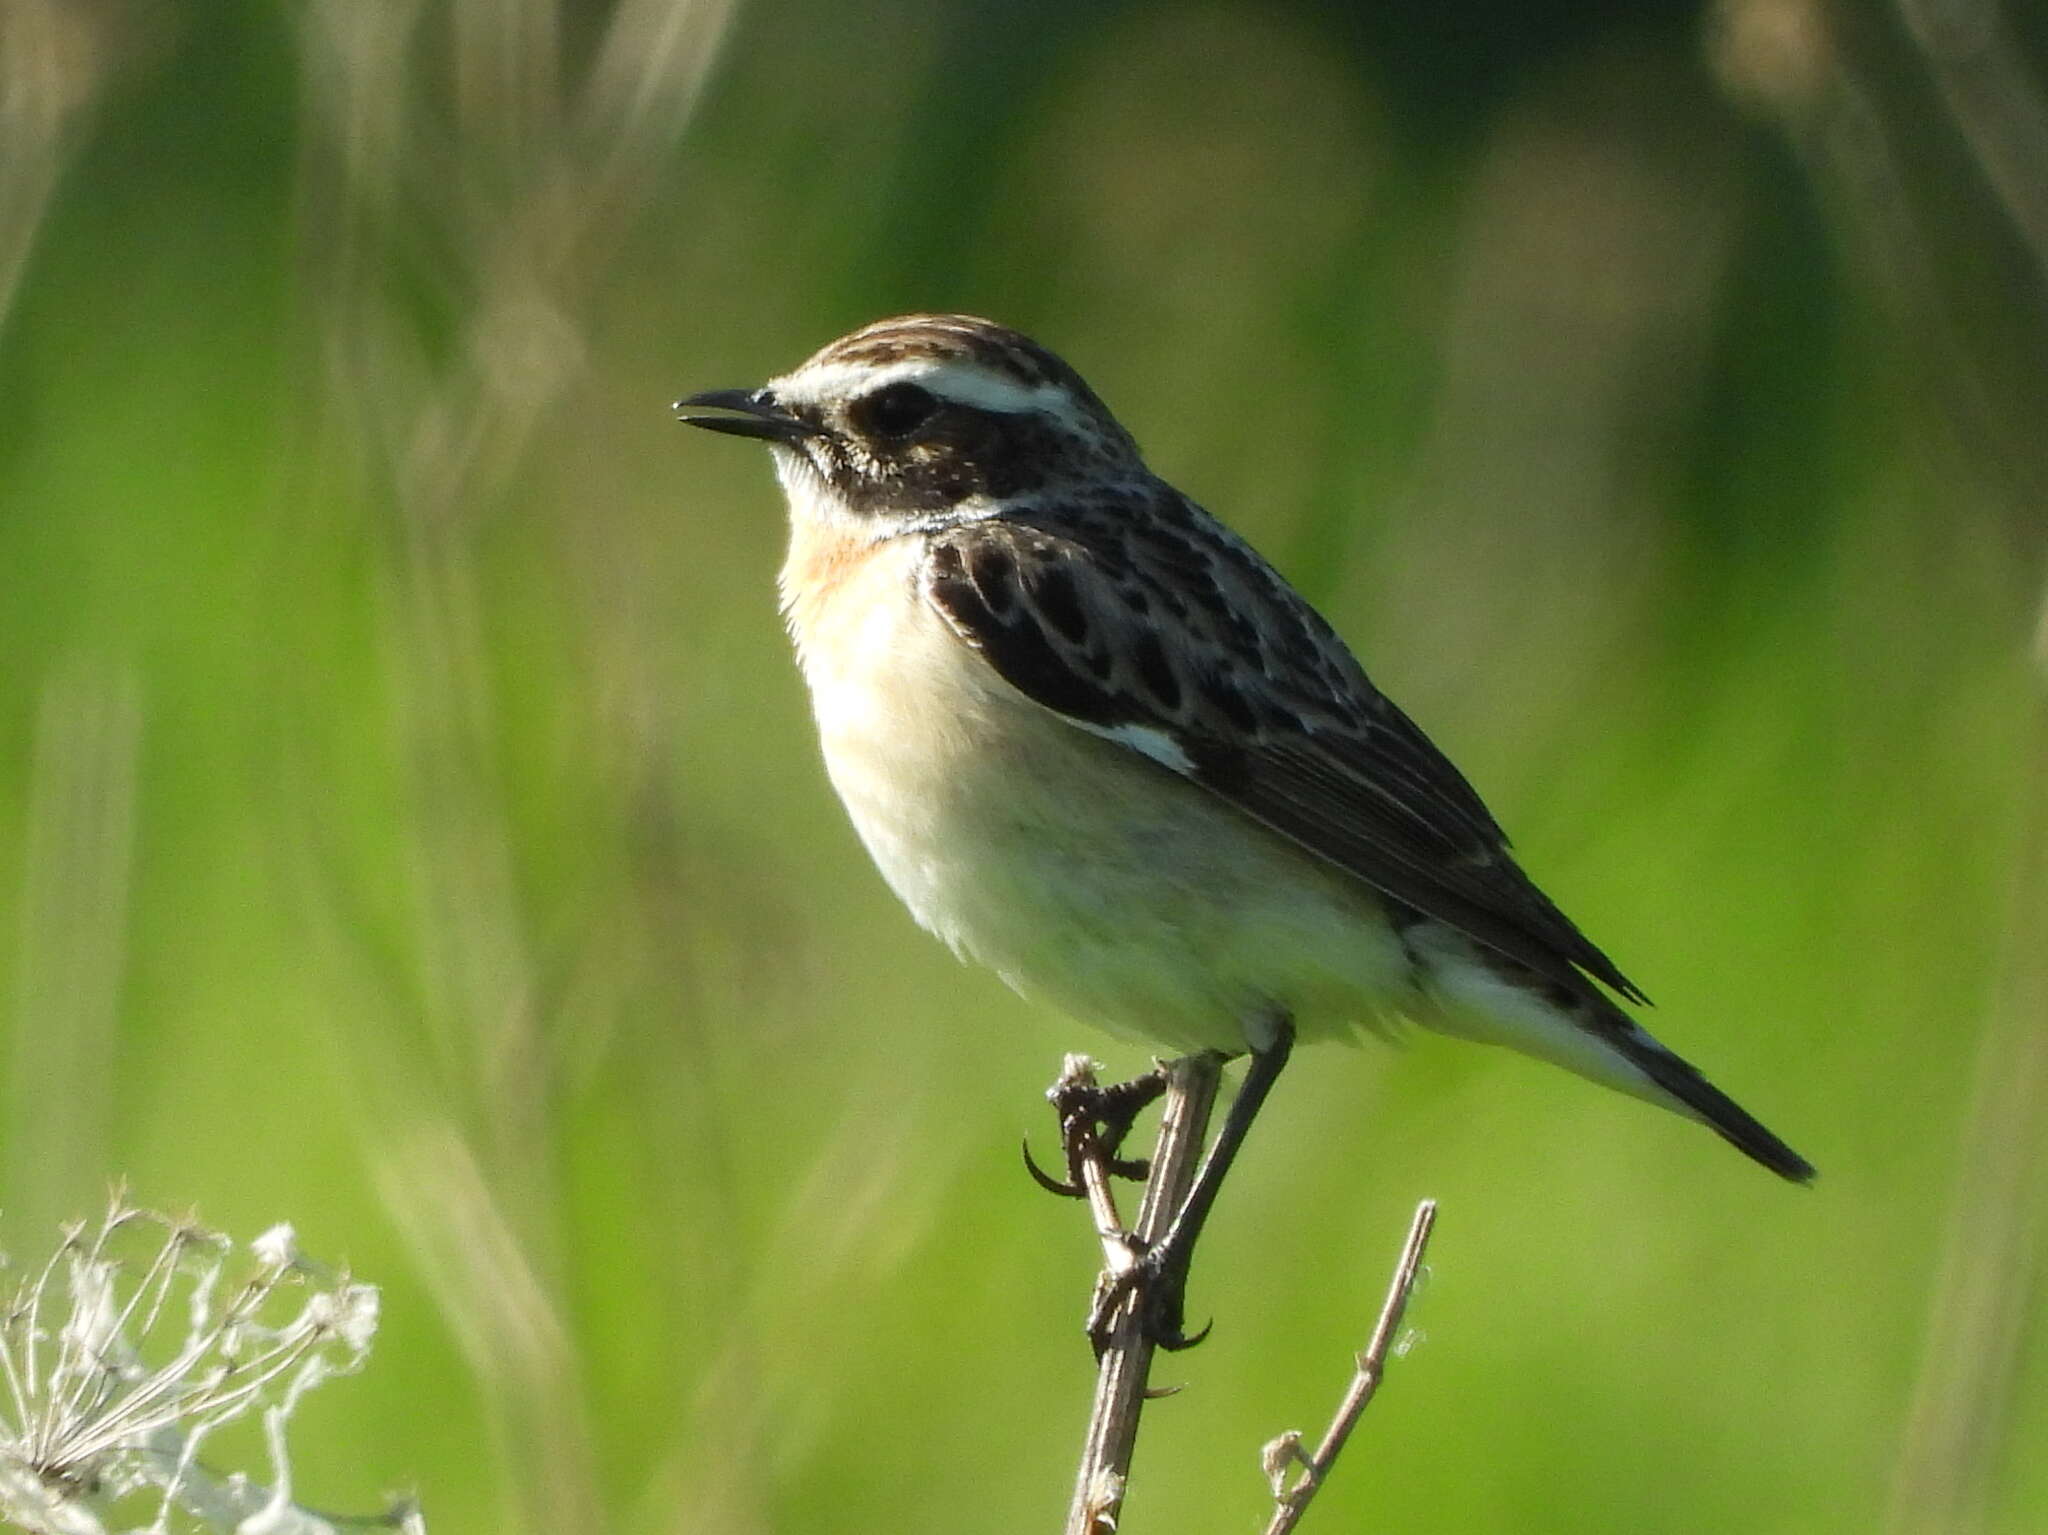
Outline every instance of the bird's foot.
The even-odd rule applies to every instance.
[[[1123,1159],[1118,1154],[1139,1113],[1166,1092],[1167,1078],[1165,1065],[1156,1065],[1149,1074],[1124,1082],[1102,1087],[1087,1078],[1063,1077],[1048,1093],[1059,1122],[1067,1179],[1063,1182],[1044,1172],[1032,1158],[1027,1141],[1023,1154],[1027,1169],[1038,1185],[1055,1194],[1075,1198],[1088,1197],[1082,1169],[1089,1160],[1099,1159],[1108,1175],[1142,1183],[1149,1174],[1149,1161],[1143,1158]]]
[[[1172,1241],[1139,1252],[1137,1238],[1128,1238],[1135,1252],[1130,1265],[1115,1273],[1105,1273],[1098,1282],[1086,1329],[1098,1363],[1109,1347],[1127,1305],[1135,1304],[1145,1339],[1160,1350],[1175,1352],[1193,1347],[1206,1339],[1213,1326],[1212,1322],[1190,1336],[1184,1329],[1189,1254],[1177,1252]]]

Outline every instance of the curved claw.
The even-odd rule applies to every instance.
[[[1135,1290],[1141,1293],[1140,1304],[1144,1334],[1155,1347],[1166,1352],[1179,1352],[1199,1345],[1209,1337],[1214,1327],[1213,1319],[1192,1335],[1182,1332],[1183,1279],[1177,1283],[1162,1272],[1156,1250],[1101,1284],[1090,1312],[1087,1330],[1098,1364],[1109,1345],[1118,1312]]]
[[[1186,1276],[1185,1271],[1155,1250],[1141,1266],[1145,1271],[1142,1281],[1142,1322],[1146,1336],[1156,1347],[1165,1352],[1178,1352],[1198,1345],[1208,1337],[1214,1325],[1213,1319],[1191,1336],[1183,1331]]]
[[[1027,1137],[1022,1143],[1021,1148],[1023,1160],[1029,1174],[1040,1187],[1057,1196],[1077,1199],[1086,1198],[1086,1191],[1075,1182],[1064,1182],[1056,1179],[1041,1169],[1031,1154]]]
[[[1155,1334],[1152,1339],[1156,1347],[1167,1352],[1177,1352],[1196,1347],[1207,1339],[1213,1330],[1214,1323],[1213,1319],[1192,1335],[1183,1334],[1176,1329],[1171,1335]]]

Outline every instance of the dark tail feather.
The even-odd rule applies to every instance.
[[[1615,1008],[1614,1013],[1626,1026],[1610,1036],[1623,1054],[1659,1087],[1688,1107],[1726,1141],[1764,1167],[1790,1181],[1804,1185],[1814,1180],[1816,1169],[1710,1082],[1687,1062],[1661,1045]]]

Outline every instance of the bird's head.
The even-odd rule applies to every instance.
[[[1134,443],[1081,377],[1060,358],[1019,333],[976,317],[918,314],[879,321],[832,342],[794,370],[756,389],[707,391],[677,402],[679,417],[688,424],[769,442],[794,513],[858,518],[871,538],[983,515],[1079,481],[1131,478],[1144,472]]]

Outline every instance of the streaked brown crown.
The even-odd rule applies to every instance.
[[[823,363],[848,363],[880,366],[917,359],[953,360],[970,363],[1029,388],[1051,383],[1065,388],[1077,402],[1115,427],[1114,418],[1079,373],[1060,357],[1022,333],[989,320],[969,315],[918,313],[877,320],[828,344],[804,364],[805,369]]]

